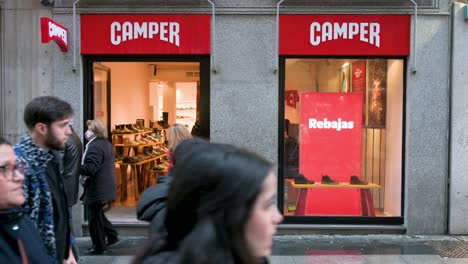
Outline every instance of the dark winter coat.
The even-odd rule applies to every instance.
[[[8,263],[12,264],[21,263],[38,264],[53,263],[57,260],[52,259],[44,245],[37,228],[34,223],[27,217],[22,208],[13,208],[15,209],[3,210],[0,211],[0,263]],[[22,245],[24,250],[20,250],[20,244]]]
[[[78,200],[79,184],[80,168],[82,160],[82,143],[78,135],[73,130],[73,134],[69,138],[66,144],[66,147],[63,156],[63,171],[62,175],[65,188],[67,195],[67,201],[69,207],[76,204]]]
[[[180,263],[180,260],[178,254],[175,252],[162,252],[158,254],[150,257],[149,257],[143,261],[143,264],[171,264]]]
[[[138,220],[150,222],[149,235],[150,237],[158,232],[163,230],[164,220],[166,213],[167,208],[166,203],[168,193],[172,180],[171,176],[158,177],[158,184],[152,186],[144,191],[137,205],[137,216]]]
[[[88,143],[86,147],[84,160],[80,170],[80,174],[86,176],[90,176],[91,180],[84,199],[84,203],[87,205],[95,203],[103,204],[115,201],[116,193],[116,180],[114,164],[115,160],[113,148],[110,142],[106,138],[98,137]]]
[[[53,213],[56,251],[60,263],[62,259],[68,259],[70,246],[70,234],[71,230],[70,217],[68,208],[67,195],[62,179],[61,171],[62,163],[62,157],[60,152],[52,150],[49,153],[53,155],[54,158],[47,164],[46,171],[46,178],[52,198],[54,215]]]

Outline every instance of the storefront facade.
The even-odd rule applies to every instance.
[[[331,1],[214,1],[214,10],[209,1],[185,1],[183,5],[166,6],[142,1],[126,1],[107,2],[84,0],[77,3],[73,14],[73,1],[55,1],[54,7],[45,7],[31,0],[32,11],[21,11],[24,7],[5,1],[11,8],[20,10],[14,14],[3,11],[3,21],[32,14],[31,25],[42,16],[48,16],[68,29],[69,51],[65,53],[52,44],[38,44],[27,55],[38,58],[33,64],[36,68],[27,65],[27,60],[19,55],[22,45],[30,45],[27,40],[15,48],[14,41],[7,41],[2,48],[5,64],[1,67],[5,77],[3,92],[3,133],[15,140],[23,129],[18,112],[31,97],[44,94],[54,94],[71,102],[77,113],[75,120],[77,130],[82,134],[84,121],[89,118],[90,93],[85,92],[89,81],[90,63],[98,62],[111,63],[122,62],[179,61],[199,63],[200,81],[206,73],[208,97],[205,107],[210,141],[234,144],[259,152],[268,159],[278,163],[279,185],[279,207],[287,211],[288,203],[284,196],[288,191],[288,183],[284,181],[286,160],[284,143],[285,119],[296,125],[300,124],[304,105],[296,104],[303,93],[330,93],[328,87],[337,88],[330,94],[352,96],[352,87],[357,91],[359,81],[347,76],[359,67],[369,76],[371,65],[385,65],[387,86],[398,86],[398,95],[386,94],[385,125],[386,141],[380,144],[385,147],[367,155],[363,146],[373,140],[383,127],[382,114],[367,115],[372,96],[378,99],[377,93],[367,90],[372,86],[367,79],[361,87],[363,95],[370,94],[354,104],[358,112],[356,124],[365,124],[368,131],[355,134],[360,140],[362,152],[358,151],[357,171],[348,171],[341,180],[331,173],[321,172],[341,181],[347,181],[352,173],[369,182],[374,182],[372,177],[364,177],[365,164],[371,164],[385,156],[384,162],[366,170],[384,172],[376,184],[388,187],[373,193],[372,202],[377,209],[393,208],[390,217],[361,216],[363,204],[358,202],[353,212],[330,213],[326,208],[317,214],[304,208],[304,214],[298,217],[288,216],[282,228],[286,232],[306,232],[320,229],[333,230],[344,228],[358,232],[391,232],[413,234],[446,234],[448,223],[449,196],[449,163],[450,57],[450,1],[414,1],[418,4],[416,17],[411,1],[380,1],[376,4],[361,0],[349,1],[345,6]],[[209,17],[211,25],[204,32],[209,38],[209,51],[182,53],[175,50],[130,52],[118,51],[91,53],[85,49],[97,47],[89,38],[83,46],[83,16],[116,15],[131,14],[145,17],[160,16],[170,19],[181,14]],[[305,40],[293,35],[292,28],[280,28],[296,16],[303,18],[309,30],[314,29],[316,34]],[[327,51],[316,52],[295,47],[285,51],[287,40],[304,41],[309,49],[325,39],[334,46]],[[398,34],[387,39],[383,23],[378,29],[375,23],[384,16],[393,16],[390,22],[402,22],[403,27],[392,27]],[[365,48],[356,47],[333,39],[334,35],[344,37],[343,30],[356,37]],[[31,83],[21,83],[11,71],[20,69],[29,74],[39,69],[41,74],[27,78]],[[337,33],[327,31],[318,17],[338,19]],[[83,222],[82,208],[74,210],[74,225],[80,227]],[[20,36],[34,42],[39,33],[32,25],[29,34]],[[9,21],[1,33],[9,36],[15,27]],[[173,39],[167,34],[168,43],[173,46],[177,39],[174,26]],[[299,157],[310,157],[301,145]],[[375,53],[387,44],[390,51]],[[325,67],[332,67],[334,72],[319,72]],[[347,59],[351,66],[347,69],[341,69]],[[317,121],[332,120],[331,117],[323,116]],[[394,47],[402,47],[404,52],[396,53]],[[352,21],[352,16],[360,15],[360,20]],[[120,35],[113,42],[122,41],[124,35]],[[301,172],[306,163],[298,162]],[[309,180],[321,180],[305,174]],[[25,87],[24,90],[7,87]],[[344,29],[344,22],[350,28]],[[19,61],[18,66],[11,61]],[[377,196],[387,197],[380,200]]]

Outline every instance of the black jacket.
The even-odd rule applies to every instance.
[[[84,163],[80,169],[80,175],[91,176],[91,182],[88,188],[83,202],[87,205],[95,203],[105,204],[106,203],[115,201],[116,193],[116,180],[114,164],[115,160],[113,148],[110,142],[104,138],[98,137],[88,143],[85,152]]]
[[[20,263],[24,263],[22,258],[26,258],[29,264],[37,264],[54,263],[55,260],[49,256],[38,231],[35,225],[23,212],[21,208],[15,208],[13,209],[0,211],[0,263],[8,263],[13,264]],[[22,254],[19,246],[19,240],[24,248],[24,252]]]
[[[137,204],[137,216],[138,220],[146,221],[150,223],[149,235],[150,237],[158,232],[163,230],[164,223],[164,219],[166,214],[166,201],[172,178],[171,176],[158,177],[158,184],[152,186],[143,192],[143,193]]]
[[[63,183],[60,169],[61,167],[62,157],[60,152],[52,150],[50,152],[55,158],[47,163],[46,172],[46,176],[52,198],[54,218],[54,230],[57,255],[59,260],[68,259],[70,246],[70,235],[71,229],[66,190]]]
[[[180,260],[178,255],[177,252],[161,252],[156,255],[146,258],[143,262],[143,264],[165,264],[180,263]]]
[[[82,158],[82,143],[78,135],[73,130],[73,134],[69,138],[66,144],[66,147],[63,155],[63,181],[67,195],[67,201],[69,207],[76,204],[78,200],[79,184],[80,169]]]

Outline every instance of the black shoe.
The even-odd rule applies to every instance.
[[[106,250],[98,250],[94,248],[93,248],[87,252],[87,255],[101,255],[106,252],[104,251]]]
[[[369,183],[365,181],[358,178],[358,177],[354,175],[350,177],[350,185],[366,185]]]
[[[115,237],[113,238],[108,238],[107,241],[107,246],[111,246],[116,244],[120,242],[120,241],[119,237]]]
[[[323,175],[322,178],[321,184],[335,185],[339,184],[338,182],[332,179],[327,175]]]
[[[294,179],[294,183],[297,184],[314,184],[315,182],[306,178],[303,174],[297,174]]]

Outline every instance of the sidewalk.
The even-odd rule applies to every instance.
[[[457,264],[468,263],[468,236],[416,236],[394,235],[295,235],[275,236],[274,240],[273,255],[270,259],[272,264],[346,263],[391,264],[397,263],[414,264],[442,264],[446,263]],[[130,263],[133,256],[145,242],[146,237],[122,237],[122,241],[116,245],[109,248],[103,256],[80,256],[80,264],[106,264],[115,263],[119,264]],[[84,254],[91,245],[89,237],[77,238],[78,248]]]

